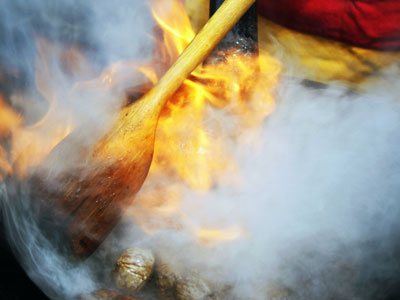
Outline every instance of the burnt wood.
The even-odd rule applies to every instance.
[[[236,24],[215,49],[206,61],[206,63],[217,63],[225,60],[225,54],[233,52],[239,52],[243,54],[254,55],[258,55],[258,33],[257,4],[257,0]],[[210,8],[209,12],[210,18],[225,0],[210,0]]]

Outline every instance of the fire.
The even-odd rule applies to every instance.
[[[4,139],[10,136],[12,132],[21,126],[21,120],[20,116],[5,103],[3,99],[0,94],[0,138]],[[9,162],[7,151],[0,144],[0,171],[1,169],[0,177],[0,181],[4,179],[1,173],[8,175],[12,173],[12,168],[10,160]]]
[[[158,126],[153,161],[148,178],[140,193],[136,197],[132,211],[135,221],[148,233],[153,233],[160,229],[176,228],[188,229],[197,239],[201,245],[212,246],[222,242],[231,241],[243,236],[244,229],[238,224],[218,228],[194,225],[181,209],[181,198],[186,187],[201,194],[206,193],[216,185],[224,185],[241,184],[240,170],[230,150],[231,143],[237,143],[241,134],[248,128],[257,128],[274,108],[273,90],[277,83],[280,66],[278,62],[266,53],[260,51],[260,56],[246,55],[236,52],[225,54],[226,62],[222,63],[204,65],[196,69],[179,90],[169,101],[163,111]],[[156,1],[152,10],[155,19],[162,31],[162,39],[156,42],[157,48],[156,60],[163,61],[166,67],[176,59],[195,35],[183,6],[179,1],[161,1]],[[154,83],[157,72],[153,69],[146,68],[142,70]],[[235,179],[227,180],[224,175],[228,173]],[[230,121],[231,125],[226,126],[226,118]]]
[[[9,147],[12,151],[7,151],[4,147],[0,147],[0,167],[1,173],[9,175],[14,174],[22,178],[26,175],[28,168],[39,165],[53,148],[70,133],[71,127],[67,126],[53,127],[48,127],[48,121],[52,118],[51,111],[40,121],[33,125],[24,127],[22,118],[18,113],[11,108],[0,98],[0,116],[1,120],[0,127],[0,138],[11,138]]]
[[[131,213],[134,220],[142,229],[150,234],[164,228],[185,229],[196,237],[201,245],[210,246],[242,237],[245,231],[239,224],[205,225],[194,224],[182,209],[182,198],[187,188],[203,196],[216,185],[234,185],[241,184],[240,170],[231,149],[238,143],[245,142],[241,135],[249,128],[258,128],[262,122],[274,109],[273,92],[278,80],[281,64],[261,50],[259,56],[247,55],[233,51],[224,54],[225,62],[203,65],[196,69],[169,101],[161,113],[156,134],[153,162],[146,182],[141,191],[136,197]],[[0,176],[13,174],[23,179],[31,168],[38,166],[45,160],[49,153],[77,127],[73,112],[64,103],[73,92],[85,90],[97,90],[97,95],[115,95],[109,92],[136,82],[138,76],[148,85],[154,84],[196,35],[180,0],[157,0],[151,10],[158,25],[155,31],[155,51],[152,64],[144,64],[128,61],[116,62],[97,76],[84,56],[77,48],[53,44],[45,39],[36,37],[37,57],[35,81],[37,92],[48,102],[47,112],[32,124],[0,99],[0,138],[10,138],[10,145],[0,147]],[[72,74],[74,79],[69,82],[59,78],[56,70],[64,74]],[[108,148],[115,149],[115,158],[120,154],[121,143],[116,142]]]
[[[201,228],[194,231],[195,234],[198,238],[201,245],[210,247],[216,245],[216,244],[235,240],[242,236],[243,236],[243,230],[240,226],[236,224],[224,229],[206,228]]]
[[[0,137],[4,138],[9,136],[11,141],[8,149],[9,155],[5,155],[6,151],[4,148],[0,148],[0,167],[1,173],[9,175],[14,174],[22,179],[25,176],[30,168],[40,165],[54,147],[66,137],[69,135],[73,128],[71,121],[64,117],[67,113],[59,106],[58,99],[58,89],[52,83],[50,79],[53,75],[50,70],[49,62],[49,58],[55,50],[53,45],[49,44],[46,40],[38,38],[37,41],[38,58],[36,64],[35,76],[36,86],[39,93],[48,103],[48,108],[46,113],[41,119],[30,125],[25,124],[28,120],[23,120],[22,116],[7,105],[0,98]],[[73,48],[68,51],[66,50],[61,54],[67,56],[68,52],[72,52]]]
[[[47,102],[47,107],[43,115],[37,120],[25,120],[22,115],[6,104],[0,96],[0,138],[10,138],[9,145],[0,148],[0,178],[11,174],[24,178],[32,168],[39,166],[44,162],[50,152],[74,130],[78,123],[75,117],[76,112],[70,107],[81,107],[82,103],[70,103],[74,101],[88,101],[85,96],[99,95],[104,98],[109,96],[110,92],[118,86],[139,79],[132,75],[132,70],[142,68],[141,64],[129,61],[116,63],[108,67],[97,77],[93,75],[92,68],[78,48],[72,46],[68,47],[55,44],[41,37],[36,37],[36,50],[38,54],[35,63],[35,87],[39,96]],[[26,95],[18,95],[17,102],[24,102]],[[66,78],[77,78],[90,79],[79,81],[73,80],[69,82]],[[93,99],[102,105],[98,99]]]

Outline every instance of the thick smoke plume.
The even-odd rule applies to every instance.
[[[6,180],[1,191],[3,221],[8,229],[9,239],[27,273],[52,299],[70,299],[80,294],[111,285],[109,275],[115,258],[124,248],[136,245],[151,248],[178,271],[192,268],[227,292],[221,299],[272,299],[273,289],[283,290],[288,299],[382,299],[395,298],[399,275],[400,191],[400,105],[398,101],[398,80],[385,78],[362,95],[352,94],[336,88],[310,89],[297,80],[283,78],[278,89],[276,110],[265,120],[261,129],[244,131],[240,138],[247,143],[231,143],[240,168],[240,184],[216,186],[206,194],[198,193],[183,186],[182,219],[176,219],[178,229],[165,229],[150,235],[143,233],[128,215],[125,221],[102,246],[93,258],[81,265],[75,265],[59,255],[37,229],[29,204],[29,188],[13,178]],[[141,81],[133,68],[118,68],[122,82],[110,89],[104,89],[96,79],[109,66],[118,61],[129,62],[150,59],[152,23],[148,8],[142,1],[59,1],[1,1],[0,20],[0,65],[2,73],[1,91],[6,99],[25,114],[28,122],[35,122],[49,106],[41,91],[58,91],[58,104],[66,109],[67,117],[57,118],[54,123],[70,122],[74,128],[81,128],[78,141],[90,144],[107,131],[115,114],[122,105],[124,89]],[[243,230],[239,239],[205,247],[189,232],[192,225],[223,228],[239,225]],[[72,45],[80,49],[91,68],[82,70],[68,67],[72,62],[61,55],[64,48]],[[61,170],[71,168],[70,161],[60,161],[58,166],[45,166]],[[76,88],[76,82],[90,82],[95,88],[84,89]],[[38,68],[52,75],[38,82]],[[56,46],[43,46],[42,39]]]
[[[182,206],[181,230],[162,231],[150,238],[146,235],[140,240],[136,231],[130,236],[125,233],[127,243],[151,246],[178,269],[187,268],[199,270],[207,278],[224,286],[231,286],[236,299],[267,299],[277,286],[286,293],[285,299],[387,299],[396,295],[399,271],[399,185],[400,107],[395,89],[386,90],[384,80],[365,95],[357,95],[333,88],[314,90],[307,88],[298,81],[282,80],[276,110],[266,119],[261,132],[246,131],[243,138],[254,142],[235,149],[240,164],[242,183],[235,187],[216,187],[204,196],[187,189]],[[241,239],[205,248],[187,232],[193,224],[209,227],[225,228],[238,223],[245,229]]]
[[[74,131],[74,138],[66,147],[70,149],[91,146],[108,131],[116,114],[126,100],[125,90],[143,80],[136,72],[137,63],[148,61],[152,53],[152,43],[153,23],[147,2],[126,0],[110,1],[96,1],[44,0],[22,1],[5,0],[0,2],[0,92],[6,102],[24,116],[24,126],[28,127],[43,119],[45,123],[45,131],[36,130],[34,126],[31,130],[45,141],[57,129],[65,130],[69,128]],[[87,266],[76,266],[63,257],[58,255],[53,246],[38,230],[30,200],[30,187],[15,174],[5,179],[2,184],[1,195],[2,220],[8,231],[8,237],[17,257],[31,278],[53,299],[70,299],[82,293],[95,289],[99,280],[93,278],[92,268]],[[51,174],[55,174],[75,168],[84,162],[78,151],[69,151],[66,156],[61,152],[63,159],[54,159],[48,164],[40,166]],[[4,139],[0,146],[10,150],[11,141]],[[29,152],[37,150],[36,145],[27,145],[23,150]],[[107,81],[112,75],[115,82]],[[38,147],[47,147],[44,142]]]

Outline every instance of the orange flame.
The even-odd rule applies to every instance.
[[[6,152],[4,148],[0,148],[0,169],[3,174],[13,174],[21,178],[25,176],[30,168],[40,165],[55,146],[62,141],[65,137],[69,135],[73,128],[72,119],[68,112],[59,104],[59,99],[63,90],[58,87],[54,77],[52,66],[52,59],[55,53],[59,53],[60,60],[63,60],[67,69],[64,71],[72,73],[76,71],[73,67],[87,69],[83,61],[83,57],[78,50],[72,47],[63,49],[52,44],[42,38],[38,37],[36,41],[36,46],[38,54],[36,62],[35,73],[35,80],[38,96],[46,100],[48,104],[47,112],[38,121],[28,126],[22,116],[6,105],[1,98],[0,103],[0,138],[10,137],[10,144]]]
[[[240,183],[240,171],[229,149],[232,142],[237,142],[237,138],[247,128],[259,127],[264,118],[271,113],[274,107],[273,91],[277,83],[281,65],[267,53],[261,52],[258,57],[242,55],[238,53],[227,54],[225,63],[203,66],[196,69],[176,94],[169,101],[163,111],[159,121],[156,138],[154,157],[148,178],[142,190],[136,198],[132,213],[136,222],[149,234],[161,229],[187,227],[203,246],[211,246],[239,238],[244,232],[240,225],[234,224],[223,229],[194,226],[181,210],[180,201],[184,186],[204,194],[215,185]],[[170,1],[158,0],[152,9],[154,18],[163,32],[163,39],[156,41],[158,47],[156,57],[166,64],[173,62],[195,35],[183,6],[179,1]],[[140,70],[154,82],[157,73],[155,69],[148,68]],[[227,181],[225,174],[236,174],[235,180]],[[227,126],[220,118],[230,118],[232,125]]]
[[[241,134],[248,128],[257,128],[274,108],[273,92],[278,80],[280,65],[277,61],[266,53],[261,51],[258,57],[242,55],[238,52],[226,54],[226,62],[197,68],[168,102],[160,117],[157,130],[153,161],[147,181],[137,196],[132,212],[133,219],[149,234],[163,228],[186,229],[194,235],[203,246],[210,246],[242,237],[244,231],[240,224],[233,224],[222,228],[194,225],[182,209],[182,196],[187,188],[200,193],[205,193],[217,185],[233,185],[241,183],[240,169],[231,150],[235,143],[239,143]],[[27,126],[20,114],[12,110],[0,97],[0,138],[11,137],[10,147],[0,146],[0,176],[13,173],[23,178],[31,167],[40,165],[53,148],[74,130],[73,113],[66,111],[60,100],[68,90],[100,87],[101,91],[109,91],[124,83],[132,81],[132,71],[141,72],[148,82],[156,83],[160,76],[185,48],[195,35],[183,6],[179,0],[156,0],[152,10],[155,19],[159,26],[156,32],[154,62],[150,65],[127,62],[119,62],[106,69],[101,76],[90,81],[72,82],[60,88],[53,74],[52,58],[56,52],[66,71],[75,78],[93,78],[90,66],[77,48],[54,45],[42,38],[37,38],[38,56],[35,77],[36,86],[39,93],[48,103],[47,113],[33,125]],[[121,145],[115,145],[116,157]]]
[[[28,125],[21,115],[6,105],[0,97],[0,138],[10,137],[10,144],[8,148],[0,147],[0,179],[5,175],[15,175],[21,178],[25,177],[31,168],[39,166],[56,146],[69,135],[76,126],[75,114],[65,101],[60,101],[66,99],[71,102],[69,98],[75,92],[80,95],[84,95],[87,91],[93,94],[104,94],[127,82],[131,82],[138,78],[131,74],[143,65],[132,62],[121,62],[113,64],[103,71],[99,77],[95,77],[91,66],[79,49],[73,46],[58,45],[40,37],[36,37],[36,49],[38,53],[35,66],[35,83],[38,96],[47,101],[47,109],[43,116],[34,123]],[[65,80],[68,76],[75,79],[93,79],[85,81],[72,81]],[[18,101],[23,102],[24,98]]]
[[[63,126],[48,126],[46,124],[51,116],[51,109],[42,120],[35,124],[30,126],[23,126],[23,122],[21,116],[5,104],[0,97],[0,117],[2,121],[0,123],[0,138],[11,137],[10,151],[6,151],[5,147],[0,147],[0,167],[1,173],[9,175],[14,174],[21,177],[25,175],[28,168],[39,165],[50,151],[70,132],[71,128]]]
[[[198,229],[194,229],[194,233],[197,237],[201,245],[210,247],[220,243],[231,241],[235,240],[244,235],[243,230],[239,225],[235,224],[227,228],[222,229],[210,228],[205,228],[205,227]]]
[[[0,138],[3,139],[9,137],[12,133],[14,131],[21,126],[21,117],[5,103],[1,95],[0,96]],[[6,149],[0,144],[0,181],[4,180],[3,179],[3,175],[8,175],[12,173],[12,167]]]

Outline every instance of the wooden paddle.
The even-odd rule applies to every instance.
[[[42,173],[34,175],[32,181],[32,198],[40,203],[39,216],[40,227],[51,236],[56,239],[56,243],[64,245],[75,258],[85,258],[92,254],[117,223],[146,178],[152,160],[155,134],[160,113],[166,102],[176,91],[191,72],[204,60],[256,0],[226,0],[187,47],[177,60],[153,88],[143,97],[121,111],[112,130],[105,137],[101,139],[90,154],[84,168],[58,178],[56,186],[49,184]],[[52,151],[55,153],[65,151],[61,143]],[[82,151],[76,148],[71,151]],[[55,156],[51,153],[49,157]]]

